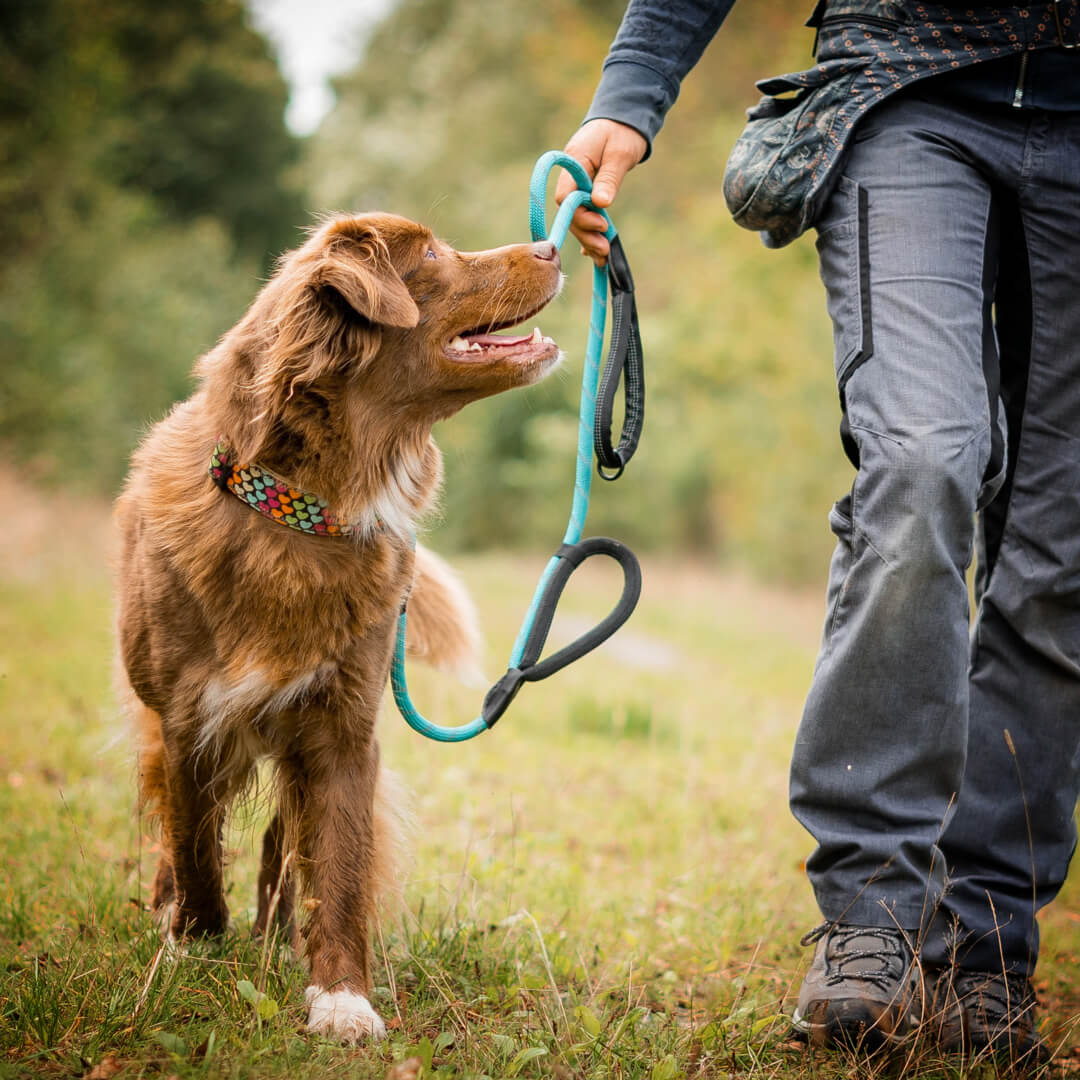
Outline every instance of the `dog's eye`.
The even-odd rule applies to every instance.
[[[427,259],[433,259],[438,258],[434,250],[430,248],[426,252],[424,257]]]

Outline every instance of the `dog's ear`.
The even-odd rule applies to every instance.
[[[316,281],[337,291],[353,310],[376,325],[404,328],[414,328],[419,322],[419,310],[403,281],[393,266],[386,245],[373,228],[333,232],[329,238],[316,272]]]
[[[354,219],[345,219],[326,230],[315,247],[310,246],[285,261],[268,289],[267,336],[250,385],[250,414],[244,435],[236,435],[238,454],[254,461],[270,440],[284,405],[299,391],[325,377],[346,370],[359,370],[379,351],[384,327],[416,327],[420,312],[391,261],[387,246],[375,229]],[[361,318],[349,318],[349,310]]]

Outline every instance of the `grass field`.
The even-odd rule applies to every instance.
[[[819,596],[773,591],[707,568],[647,562],[640,610],[611,645],[546,683],[526,687],[498,729],[468,744],[442,747],[412,734],[389,707],[381,720],[384,757],[412,789],[418,830],[403,911],[384,920],[377,956],[376,1005],[390,1023],[390,1039],[377,1048],[344,1048],[302,1033],[304,972],[283,947],[251,943],[258,806],[237,816],[230,834],[232,937],[177,957],[164,952],[145,909],[156,844],[134,815],[134,775],[126,738],[110,693],[110,611],[99,509],[60,504],[34,507],[23,533],[7,538],[0,588],[0,1077],[417,1077],[458,1077],[834,1077],[861,1071],[950,1077],[960,1070],[925,1053],[885,1065],[813,1053],[790,1041],[785,1016],[809,955],[797,940],[818,921],[801,865],[810,844],[786,812],[786,763],[820,629]],[[1039,990],[1045,1009],[1043,1035],[1061,1049],[1055,1075],[1075,1064],[1080,996],[1080,885],[1075,874],[1060,901],[1044,914]],[[492,676],[499,672],[545,556],[459,559],[482,611]],[[569,587],[558,631],[568,638],[614,603],[618,574],[587,570]],[[413,696],[431,718],[456,723],[474,716],[480,695],[413,668]]]

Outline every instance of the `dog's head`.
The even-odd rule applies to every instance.
[[[391,418],[394,423],[428,426],[474,400],[539,380],[555,366],[560,355],[556,344],[537,330],[516,334],[498,333],[533,317],[559,292],[562,277],[557,249],[549,242],[518,244],[481,252],[458,252],[417,223],[387,213],[335,217],[321,226],[302,247],[286,256],[236,332],[231,353],[243,358],[237,386],[247,397],[247,434],[234,434],[248,460],[258,457],[289,404],[308,394],[322,399],[348,397],[352,412]]]

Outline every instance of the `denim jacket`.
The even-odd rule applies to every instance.
[[[1080,1],[1044,0],[1025,7],[993,7],[983,4],[925,3],[914,0],[820,0],[807,23],[819,32],[815,67],[766,79],[757,85],[765,96],[749,113],[750,121],[729,160],[723,189],[737,222],[763,232],[768,246],[782,246],[809,226],[836,179],[846,146],[860,117],[911,83],[987,60],[1055,46],[1080,44]],[[675,98],[682,78],[693,67],[735,0],[632,0],[605,64],[602,77],[587,118],[607,117],[637,127],[651,144]]]

